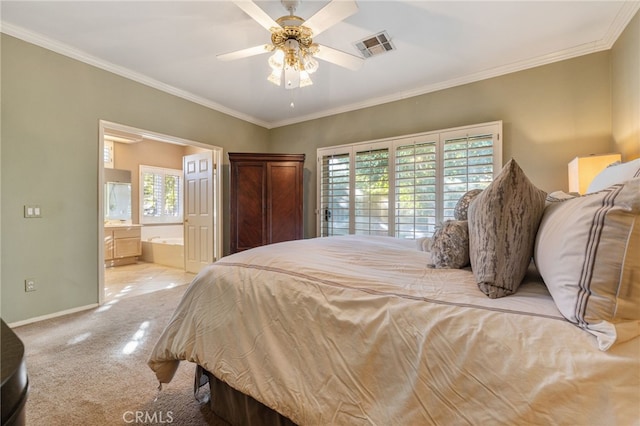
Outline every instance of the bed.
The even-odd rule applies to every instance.
[[[568,208],[587,211],[583,204],[590,197],[566,197],[551,208],[548,198],[534,236],[534,261],[529,256],[517,289],[506,297],[492,298],[480,290],[472,253],[471,266],[456,268],[433,268],[433,253],[422,250],[419,242],[386,237],[349,235],[292,241],[265,246],[227,256],[204,269],[194,278],[149,358],[149,365],[161,383],[169,383],[181,360],[197,364],[197,380],[210,377],[212,408],[232,424],[248,424],[274,414],[265,424],[338,425],[566,424],[627,425],[640,423],[640,332],[637,265],[632,267],[629,287],[623,317],[607,317],[608,328],[588,317],[573,318],[565,312],[561,296],[567,284],[560,282],[560,297],[553,288],[555,277],[566,278],[554,269],[571,261],[553,261],[569,254],[550,253],[548,245],[557,233],[557,212]],[[640,199],[636,207],[622,208],[624,217],[637,225]],[[636,225],[624,247],[628,258],[639,235]],[[640,178],[624,192],[633,200],[640,197]],[[572,210],[569,229],[580,227],[580,216]],[[244,398],[242,408],[229,408],[231,398]],[[555,271],[553,277],[543,277],[547,270]],[[606,228],[600,237],[606,239],[609,232]],[[614,338],[607,337],[612,326]]]

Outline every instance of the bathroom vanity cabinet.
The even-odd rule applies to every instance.
[[[105,226],[104,231],[104,246],[105,266],[109,267],[135,263],[138,257],[142,254],[141,243],[141,225],[127,225],[125,226]]]

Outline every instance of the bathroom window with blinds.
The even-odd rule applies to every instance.
[[[182,170],[170,169],[141,165],[140,170],[140,223],[144,224],[161,223],[182,223],[183,219],[183,193]]]
[[[353,234],[386,235],[409,239],[431,236],[439,223],[453,218],[453,211],[458,200],[467,190],[486,187],[501,168],[501,144],[502,122],[489,123],[370,142],[318,149],[318,235],[323,236]]]

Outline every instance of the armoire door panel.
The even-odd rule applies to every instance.
[[[268,199],[267,215],[268,214],[269,243],[273,243],[287,241],[302,238],[299,234],[299,210],[301,207],[301,201],[298,196],[299,191],[297,179],[299,168],[298,163],[273,163],[268,165],[268,174],[270,195]]]
[[[262,164],[239,164],[234,172],[236,177],[234,182],[236,194],[235,209],[235,222],[236,248],[238,251],[266,244],[267,240],[265,230],[265,189],[266,184],[265,179],[265,166]]]

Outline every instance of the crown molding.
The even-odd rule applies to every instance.
[[[617,40],[629,23],[640,10],[640,1],[635,0],[633,1],[625,1],[622,6],[618,14],[612,23],[609,29],[601,41],[606,46],[606,49],[611,49]]]
[[[457,77],[449,80],[427,85],[408,91],[394,93],[393,95],[374,98],[358,103],[354,103],[337,108],[288,120],[284,120],[270,123],[271,128],[276,128],[357,110],[372,107],[434,92],[462,85],[476,82],[565,60],[589,54],[611,49],[631,20],[640,9],[640,1],[624,2],[624,3],[609,29],[602,39],[563,50],[517,62],[507,64],[480,72]]]
[[[503,65],[476,73],[460,76],[449,80],[423,86],[407,91],[394,93],[393,95],[378,97],[307,115],[285,120],[270,122],[236,111],[217,103],[120,66],[108,62],[87,53],[10,23],[1,22],[0,31],[6,34],[126,78],[242,120],[269,129],[290,125],[401,100],[512,73],[597,52],[611,49],[630,21],[640,9],[640,1],[625,1],[608,30],[602,39],[538,57]]]
[[[337,108],[288,120],[271,123],[272,128],[284,126],[352,111],[376,106],[426,94],[488,79],[564,60],[608,49],[604,47],[598,47],[599,43],[590,43],[562,51],[500,66],[480,72],[466,75],[424,86],[412,90],[397,92],[392,95],[374,98],[358,103],[354,103]]]
[[[127,68],[119,66],[57,41],[51,39],[43,35],[3,21],[0,26],[0,32],[68,57],[156,89],[242,120],[263,127],[269,128],[269,123],[234,110],[189,92],[161,82],[140,73],[135,72]]]

